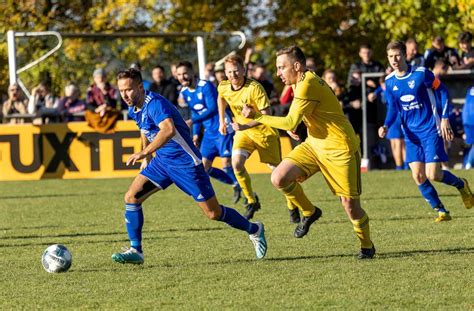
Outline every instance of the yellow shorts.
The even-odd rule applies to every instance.
[[[319,171],[321,171],[329,187],[334,194],[341,197],[358,199],[362,191],[361,186],[361,173],[360,169],[361,161],[360,150],[354,152],[348,151],[333,152],[332,154],[317,154],[314,148],[306,140],[290,152],[285,158],[293,162],[306,173],[306,179]]]
[[[270,135],[268,136],[262,135],[258,137],[251,137],[243,131],[237,131],[234,137],[233,146],[233,154],[238,153],[248,157],[256,150],[257,150],[260,158],[260,162],[270,164],[276,166],[281,162],[281,153],[280,140],[278,135]]]

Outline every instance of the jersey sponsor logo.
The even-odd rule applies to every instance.
[[[193,106],[194,110],[202,110],[204,107],[204,105],[199,103],[197,104],[196,104]]]
[[[397,91],[398,89],[398,87],[396,85],[393,87],[393,91]]]
[[[202,100],[203,96],[202,92],[200,92],[197,94],[197,98],[200,100]]]
[[[413,95],[409,94],[407,95],[403,95],[405,96],[400,97],[400,100],[404,102],[411,102],[416,98]]]
[[[409,82],[408,80],[408,85],[412,90],[415,86],[415,81],[414,80],[410,80]]]
[[[412,110],[415,109],[420,109],[422,106],[422,104],[421,104],[416,101],[414,102],[413,102],[408,105],[402,105],[403,110],[406,111]]]

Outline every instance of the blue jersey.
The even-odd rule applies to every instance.
[[[406,138],[414,142],[418,142],[434,135],[440,135],[440,124],[441,118],[449,118],[449,98],[447,90],[433,74],[432,72],[422,67],[408,66],[407,72],[404,76],[398,77],[394,72],[387,76],[385,80],[386,84],[386,89],[385,93],[388,106],[387,116],[385,122],[386,127],[390,127],[396,119],[398,113],[405,132]]]
[[[466,125],[474,126],[474,86],[468,89],[465,100],[465,102],[462,113],[463,124]]]
[[[160,95],[149,91],[145,91],[145,98],[144,103],[141,109],[134,107],[130,107],[127,114],[136,122],[142,134],[144,134],[149,142],[153,141],[160,130],[158,125],[167,118],[171,118],[176,129],[176,134],[164,145],[156,151],[156,155],[163,164],[175,167],[195,166],[201,164],[201,154],[191,141],[189,128],[173,104]]]
[[[192,90],[187,87],[183,88],[180,93],[180,96],[189,107],[191,110],[191,119],[193,123],[193,134],[198,134],[201,124],[204,130],[210,134],[219,134],[219,118],[217,102],[217,98],[218,96],[216,87],[211,82],[203,80],[200,80],[197,84],[196,88]],[[230,126],[231,120],[230,113],[226,110],[226,115],[227,133],[232,133],[234,129]]]

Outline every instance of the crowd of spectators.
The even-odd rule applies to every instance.
[[[12,124],[25,123],[41,124],[62,121],[69,122],[87,120],[92,127],[97,121],[92,120],[108,117],[115,120],[123,116],[120,111],[126,109],[126,105],[121,101],[119,93],[111,81],[107,80],[107,72],[102,68],[96,68],[92,74],[92,82],[82,100],[80,89],[75,83],[69,83],[64,90],[64,96],[60,98],[51,93],[49,84],[42,82],[32,89],[29,99],[25,97],[20,87],[15,83],[8,88],[8,99],[4,102],[1,110],[3,122]],[[321,74],[323,80],[329,85],[336,95],[346,115],[358,135],[362,138],[362,101],[364,96],[367,100],[367,142],[371,156],[380,154],[380,142],[377,136],[377,129],[383,121],[385,111],[383,94],[384,78],[391,70],[373,58],[371,45],[365,44],[359,47],[359,58],[350,67],[345,84],[336,78],[336,73],[330,68],[316,68],[315,58],[307,57],[307,68]],[[458,37],[459,50],[446,46],[442,37],[438,35],[432,39],[432,45],[423,55],[419,52],[417,42],[411,38],[406,41],[407,59],[410,65],[424,66],[432,70],[436,76],[442,76],[451,70],[474,69],[474,50],[472,46],[472,33],[462,32]],[[270,100],[272,115],[285,115],[290,107],[293,96],[292,87],[284,87],[279,93],[264,63],[251,61],[253,49],[247,49],[245,57],[248,78],[252,78],[262,84]],[[177,81],[175,65],[170,66],[171,75],[167,77],[165,68],[159,64],[145,69],[137,62],[129,66],[142,71],[145,77],[151,76],[151,80],[144,80],[145,89],[161,94],[176,106],[185,119],[190,117],[189,109],[177,102],[181,84]],[[205,79],[217,85],[225,78],[223,63],[208,63],[205,68]],[[366,94],[362,94],[362,77],[363,73],[383,73],[382,77],[366,78],[365,83]],[[452,111],[461,119],[462,111],[457,107]],[[298,130],[304,138],[304,123]]]

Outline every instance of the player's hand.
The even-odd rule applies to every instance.
[[[287,134],[293,139],[297,141],[301,140],[300,139],[299,135],[298,135],[293,131],[287,131]]]
[[[242,115],[247,118],[253,119],[255,116],[256,111],[255,111],[253,107],[249,106],[248,104],[244,104],[242,111]]]
[[[441,130],[441,134],[444,140],[450,142],[448,141],[452,141],[454,138],[454,134],[449,122],[449,119],[443,118],[441,121],[441,127],[440,125]]]
[[[371,92],[373,93],[369,93],[367,97],[369,102],[374,102],[377,97],[375,94],[376,93]]]
[[[227,135],[227,131],[226,124],[221,122],[220,122],[219,127],[219,131],[221,135]]]
[[[384,138],[386,135],[388,130],[386,126],[384,125],[385,126],[381,126],[378,130],[378,134],[380,138]]]
[[[367,80],[366,84],[368,87],[375,88],[377,87],[374,81],[372,80]]]
[[[245,130],[249,128],[247,125],[238,123],[231,123],[232,127],[234,130],[235,131],[241,131]]]
[[[192,139],[195,146],[199,148],[199,136],[197,135],[193,135],[193,138]]]
[[[146,156],[142,151],[137,153],[136,153],[131,156],[127,159],[126,165],[128,166],[131,165],[135,165],[135,163],[147,157]]]
[[[140,171],[144,170],[149,163],[151,162],[152,156],[150,155],[151,156],[146,156],[142,162],[140,167]]]

